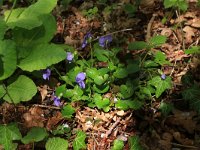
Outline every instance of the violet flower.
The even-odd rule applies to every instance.
[[[103,36],[99,38],[99,44],[101,47],[105,47],[108,43],[112,42],[112,36],[110,35],[106,35],[108,36]]]
[[[162,74],[161,77],[161,79],[165,80],[166,79],[166,75],[164,74]]]
[[[77,74],[76,79],[75,79],[78,84],[79,84],[80,88],[84,89],[85,88],[85,84],[84,81],[86,76],[85,73],[81,72]]]
[[[88,43],[88,39],[92,37],[91,33],[89,31],[84,37],[82,45],[82,48],[85,48],[86,47]]]
[[[43,70],[43,79],[46,80],[48,79],[48,81],[51,74],[51,70],[49,69],[45,69],[47,70]]]
[[[67,52],[67,57],[66,58],[69,62],[70,63],[71,63],[74,57],[74,56],[71,52]]]
[[[61,105],[60,98],[56,96],[55,95],[53,99],[54,101],[54,105],[56,106],[60,106]]]

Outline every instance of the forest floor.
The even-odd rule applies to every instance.
[[[34,126],[45,127],[49,132],[60,124],[65,124],[75,129],[80,129],[86,132],[87,136],[86,142],[88,150],[107,150],[111,148],[112,144],[115,139],[122,139],[125,143],[124,150],[128,150],[128,136],[138,135],[142,146],[148,150],[185,150],[200,149],[200,119],[199,115],[188,107],[188,103],[183,100],[181,93],[184,88],[182,85],[181,78],[190,71],[195,78],[195,82],[200,83],[200,76],[199,60],[197,57],[185,54],[183,50],[192,46],[199,45],[200,35],[200,8],[196,6],[196,2],[189,2],[189,7],[187,11],[183,13],[164,9],[163,3],[156,1],[143,0],[138,10],[133,17],[128,17],[122,8],[122,3],[131,3],[128,0],[118,1],[118,6],[109,13],[99,11],[89,16],[84,16],[81,11],[97,6],[104,8],[104,6],[100,6],[97,1],[90,1],[81,3],[77,1],[71,2],[67,9],[58,5],[53,13],[57,19],[57,32],[53,41],[57,43],[64,43],[72,46],[78,50],[82,54],[87,53],[87,48],[83,50],[80,49],[84,36],[88,31],[92,31],[96,37],[117,31],[114,38],[123,47],[126,54],[128,43],[135,41],[147,41],[154,35],[158,34],[167,36],[167,42],[161,46],[159,50],[165,53],[168,60],[174,65],[170,67],[163,67],[162,69],[165,74],[171,76],[173,80],[173,88],[164,94],[161,99],[153,101],[148,105],[137,111],[131,110],[126,111],[113,109],[106,113],[95,108],[83,107],[82,106],[77,109],[73,119],[66,119],[62,117],[60,108],[48,104],[52,87],[60,84],[58,80],[54,77],[49,81],[42,82],[38,87],[39,94],[32,101],[18,105],[17,106],[7,103],[0,104],[0,115],[2,119],[0,122],[9,122],[16,121],[21,124],[21,128],[24,133],[30,128]],[[175,106],[173,110],[168,116],[163,116],[159,110],[159,108],[162,100]],[[32,148],[31,144],[24,145],[20,144],[19,149],[23,150]],[[142,51],[132,52],[133,57],[137,54],[143,52]],[[37,149],[42,149],[38,143]],[[98,118],[98,123],[93,123]],[[69,139],[73,141],[73,136]],[[69,146],[72,147],[72,142]],[[165,24],[163,22],[165,17]]]

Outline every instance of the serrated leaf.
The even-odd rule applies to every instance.
[[[158,35],[153,37],[149,40],[149,43],[154,47],[159,46],[165,43],[167,39],[167,37],[166,36]]]
[[[62,116],[67,118],[71,118],[74,113],[75,113],[75,109],[70,105],[65,105],[61,112],[62,112]]]
[[[135,41],[137,42],[133,42],[128,45],[128,50],[140,50],[145,49],[149,46],[148,45],[146,42],[140,41]]]
[[[5,31],[6,33],[7,27],[5,21],[0,17],[0,39],[1,41],[4,37]]]
[[[0,144],[2,144],[5,150],[13,150],[16,146],[16,144],[13,144],[12,141],[15,140],[20,140],[22,137],[20,132],[16,124],[10,124],[8,125],[0,125]]]
[[[62,138],[58,137],[52,137],[54,138],[49,138],[45,146],[46,150],[68,150],[68,141]]]
[[[155,91],[156,98],[160,97],[162,93],[166,90],[171,88],[172,86],[171,78],[169,77],[168,76],[165,80],[161,79],[161,77],[159,76],[155,76],[157,77],[151,78],[153,79],[149,81],[149,85],[150,84],[156,88],[156,93]]]
[[[35,70],[38,70],[45,69],[50,66],[59,62],[65,59],[66,59],[66,52],[60,47],[54,44],[41,44],[37,46],[30,50],[31,51],[29,55],[25,58],[21,60],[20,61],[18,66],[22,69],[22,70],[31,72]]]
[[[38,17],[44,14],[49,14],[57,4],[57,0],[50,0],[52,1],[46,0],[38,0],[37,2],[31,5],[27,8],[20,8],[12,10],[6,11],[4,15],[5,15],[5,20],[7,21],[7,25],[12,28],[17,27],[19,27],[31,30],[32,28],[40,26],[42,23]],[[9,17],[10,11],[12,11],[11,15]]]
[[[53,37],[56,31],[56,22],[54,17],[50,14],[45,14],[47,15],[42,15],[38,18],[42,21],[42,25],[38,27],[36,27],[30,30],[21,28],[14,29],[13,32],[13,37],[18,46],[25,47],[29,47],[44,43],[48,43]]]
[[[86,149],[86,147],[85,140],[86,136],[85,132],[78,130],[80,131],[77,131],[76,137],[73,142],[73,149],[75,150]]]
[[[191,108],[194,108],[200,115],[200,94],[199,90],[200,92],[200,87],[196,86],[198,85],[193,85],[193,86],[183,91],[182,93],[184,100],[188,101],[190,105]]]
[[[200,46],[194,46],[189,49],[186,49],[185,52],[185,54],[200,54]]]
[[[131,136],[133,137],[129,137],[128,141],[129,145],[129,149],[132,150],[142,150],[142,148],[139,143],[139,139],[138,136]]]
[[[124,144],[125,143],[121,140],[116,139],[115,141],[114,139],[113,148],[112,146],[111,150],[123,150]]]
[[[47,133],[45,129],[45,128],[38,127],[34,127],[32,128],[31,128],[29,132],[28,132],[26,136],[23,137],[21,141],[25,144],[36,142],[42,141],[48,134]]]
[[[2,98],[6,93],[5,89],[4,89],[3,85],[0,85],[0,98]]]
[[[31,99],[37,92],[37,88],[33,81],[29,78],[23,75],[22,75],[18,77],[16,81],[11,84],[7,87],[7,91],[9,94],[10,95],[6,94],[3,99],[9,102],[14,102],[16,104],[21,102],[22,101],[27,101]]]
[[[7,78],[13,74],[16,68],[17,61],[17,57],[15,43],[9,40],[4,40],[6,41],[0,41],[0,71],[1,69],[0,74],[0,80],[3,80]]]
[[[127,72],[126,68],[117,68],[117,70],[112,74],[117,78],[124,78],[128,76],[128,72]]]

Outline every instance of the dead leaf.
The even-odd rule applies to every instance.
[[[195,35],[195,33],[194,28],[189,27],[191,26],[185,26],[183,29],[183,30],[185,33],[185,43],[192,43],[193,41],[193,39],[192,39]]]
[[[63,118],[61,112],[57,111],[54,116],[48,119],[46,127],[48,131],[49,129],[49,131],[55,128],[55,127]]]

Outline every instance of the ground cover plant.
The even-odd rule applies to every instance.
[[[199,80],[199,57],[200,49],[199,45],[200,25],[198,1],[191,2],[175,0],[154,1],[119,1],[99,0],[95,1],[41,0],[25,0],[21,1],[11,0],[9,1],[1,1],[0,32],[0,117],[0,148],[5,150],[18,149],[36,149],[59,150],[72,149],[76,150],[83,149],[108,149],[117,150],[128,149],[132,150],[153,149],[168,150],[173,148],[196,149],[200,148],[199,137],[199,115],[200,109]]]

